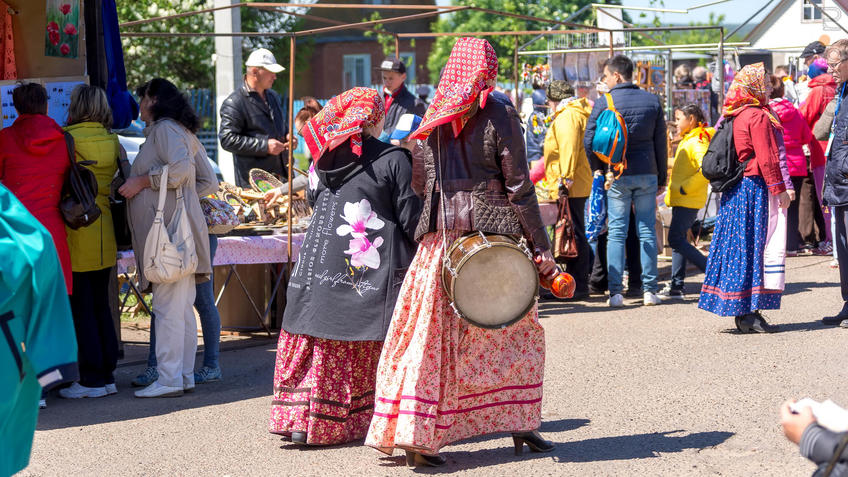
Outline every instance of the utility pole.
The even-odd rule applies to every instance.
[[[216,106],[216,131],[218,122],[220,108],[223,102],[243,82],[242,63],[242,37],[236,36],[228,37],[219,35],[215,40],[215,82]],[[215,33],[241,32],[240,7],[217,10],[214,13],[214,29]],[[219,140],[217,156],[218,164],[225,181],[235,184],[235,176],[233,158],[232,154],[221,147]],[[221,7],[238,4],[239,0],[214,0],[214,7]]]

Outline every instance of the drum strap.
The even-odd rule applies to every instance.
[[[436,135],[437,143],[436,164],[440,206],[441,214],[441,230],[443,238],[442,244],[443,254],[443,266],[449,266],[449,258],[447,252],[446,218],[446,211],[442,172],[441,148],[440,143],[440,131],[436,130]]]

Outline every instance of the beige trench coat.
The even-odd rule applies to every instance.
[[[147,288],[149,283],[143,275],[144,247],[147,235],[152,226],[158,201],[161,171],[164,165],[168,164],[169,168],[164,218],[169,224],[176,205],[176,189],[183,184],[185,204],[196,246],[198,265],[195,277],[197,282],[208,280],[212,272],[207,225],[198,198],[215,192],[218,187],[218,182],[204,148],[194,134],[173,119],[163,118],[144,129],[146,139],[132,165],[130,177],[149,175],[151,186],[140,192],[128,202],[128,207],[133,246],[141,289]]]

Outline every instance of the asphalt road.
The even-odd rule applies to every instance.
[[[783,331],[773,335],[742,335],[735,333],[732,319],[715,317],[696,308],[700,276],[690,279],[688,301],[643,308],[636,299],[624,309],[610,310],[599,297],[581,304],[543,302],[540,315],[548,337],[542,433],[558,445],[553,453],[514,456],[508,435],[483,436],[442,449],[448,463],[440,469],[408,469],[399,453],[389,458],[357,443],[324,448],[298,448],[267,432],[275,346],[271,345],[223,352],[224,381],[198,386],[196,393],[173,399],[140,400],[133,398],[129,382],[142,367],[119,368],[117,376],[119,395],[99,399],[70,401],[52,397],[40,417],[30,466],[21,476],[83,475],[181,475],[284,476],[411,475],[415,473],[478,475],[629,475],[809,476],[814,468],[780,432],[777,407],[788,397],[830,398],[848,407],[848,383],[845,378],[847,329],[822,327],[816,320],[841,308],[837,271],[827,267],[827,257],[797,257],[788,260],[788,283],[782,309],[768,313],[771,322],[782,325]]]

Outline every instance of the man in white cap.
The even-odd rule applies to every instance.
[[[290,147],[296,147],[296,139],[292,139],[288,131],[287,119],[283,113],[280,97],[271,89],[277,74],[283,71],[284,67],[278,64],[273,54],[268,49],[260,48],[251,53],[246,62],[246,72],[243,85],[231,94],[222,104],[220,111],[220,122],[219,137],[222,147],[233,154],[237,185],[241,187],[250,187],[249,178],[249,169],[259,168],[281,177],[284,181],[287,177],[286,161],[288,156],[284,155]],[[298,183],[294,181],[293,186],[297,189]]]

